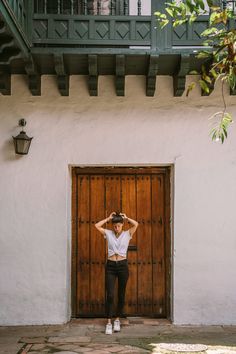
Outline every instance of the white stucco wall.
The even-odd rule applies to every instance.
[[[71,182],[69,165],[157,165],[164,164],[173,166],[172,216],[173,224],[173,265],[172,269],[173,283],[173,321],[177,324],[236,324],[236,234],[235,211],[236,189],[236,127],[232,125],[229,136],[224,145],[210,142],[208,116],[222,107],[218,89],[210,97],[201,97],[197,89],[190,97],[173,98],[172,79],[168,77],[158,77],[156,94],[153,98],[145,96],[145,77],[126,77],[126,97],[115,97],[114,77],[99,77],[99,97],[89,97],[85,77],[70,77],[70,97],[61,97],[57,90],[55,77],[42,77],[42,97],[34,97],[29,94],[25,78],[21,76],[12,76],[12,96],[0,96],[0,241],[0,325],[39,324],[63,323],[70,319],[70,194]],[[34,137],[29,155],[21,157],[15,156],[11,136],[18,133],[18,120],[23,117],[27,120],[26,133]],[[228,108],[236,117],[235,97],[227,96]]]

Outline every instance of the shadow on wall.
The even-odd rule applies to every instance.
[[[2,149],[3,159],[5,161],[15,161],[20,159],[25,155],[19,155],[15,154],[13,139],[11,138],[6,141],[5,142]]]

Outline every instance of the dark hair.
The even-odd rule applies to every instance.
[[[120,214],[121,213],[115,212],[117,213],[113,215],[112,218],[112,224],[118,223],[122,223],[122,224],[124,223],[124,219],[123,218]]]

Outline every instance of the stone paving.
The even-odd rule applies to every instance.
[[[122,325],[121,332],[110,335],[104,335],[105,319],[74,319],[67,323],[62,325],[24,326],[10,326],[0,327],[0,354],[7,354],[76,354],[85,353],[90,354],[106,354],[113,353],[126,354],[131,353],[141,354],[150,353],[161,354],[190,353],[223,354],[236,354],[236,326],[181,326],[173,325],[164,320],[134,318],[122,319]]]

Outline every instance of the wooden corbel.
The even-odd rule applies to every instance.
[[[34,60],[32,56],[30,56],[26,59],[25,60],[25,70],[28,76],[28,81],[29,89],[34,96],[40,96],[41,94],[41,74],[39,74],[39,73]]]
[[[116,77],[115,81],[116,91],[117,96],[124,96],[125,94],[125,55],[116,55]]]
[[[57,81],[58,89],[62,96],[69,96],[69,75],[67,75],[65,70],[63,54],[54,54],[54,59],[55,69],[57,76]]]
[[[158,72],[158,62],[159,56],[157,55],[150,55],[149,62],[148,72],[146,78],[146,96],[154,96],[156,88],[156,76]]]
[[[97,55],[88,55],[88,67],[89,75],[88,82],[89,92],[90,96],[97,96],[98,94],[98,62]]]
[[[189,70],[189,63],[190,59],[189,55],[181,55],[178,67],[175,74],[173,76],[173,86],[174,96],[177,97],[178,97],[182,96],[184,91],[185,91],[186,85],[186,75],[188,74]]]
[[[0,93],[3,95],[11,95],[11,74],[7,72],[4,70],[2,73],[0,70]]]

